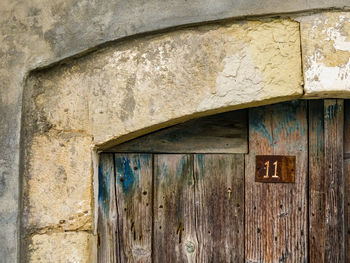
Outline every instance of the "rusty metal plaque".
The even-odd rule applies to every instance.
[[[296,156],[271,155],[256,155],[256,167],[255,182],[276,183],[295,183],[295,176]]]

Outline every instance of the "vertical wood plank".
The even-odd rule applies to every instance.
[[[244,262],[244,156],[239,154],[232,155],[226,154],[200,154],[195,156],[194,162],[195,176],[195,186],[196,214],[198,245],[197,258],[197,262]]]
[[[309,171],[310,179],[309,183],[310,203],[310,262],[348,262],[349,259],[345,260],[345,246],[348,246],[345,240],[345,224],[347,219],[344,210],[345,195],[344,190],[344,184],[348,183],[344,175],[343,169],[347,170],[347,166],[343,167],[343,152],[347,150],[347,142],[343,146],[344,126],[344,104],[342,100],[309,101],[309,118],[310,122],[309,145],[310,154],[309,159]]]
[[[325,160],[324,149],[324,100],[311,100],[309,103],[309,251],[310,263],[320,263],[324,262],[325,242],[325,179],[324,164]]]
[[[350,100],[345,100],[344,103],[344,177],[345,181],[344,186],[344,193],[345,197],[344,204],[344,218],[345,224],[344,228],[345,238],[345,262],[350,262]]]
[[[98,208],[98,262],[109,262],[113,263],[117,262],[116,255],[117,251],[116,243],[117,221],[116,219],[117,215],[115,199],[115,189],[114,185],[115,180],[114,165],[114,161],[113,154],[101,154],[98,172],[99,185],[98,200],[99,207]]]
[[[325,237],[325,262],[344,262],[345,258],[344,217],[344,188],[343,159],[344,109],[343,100],[325,100],[324,104],[325,148],[325,194],[326,192],[325,205],[326,230]]]
[[[189,155],[172,154],[154,155],[154,226],[153,249],[153,256],[154,262],[164,263],[165,262],[195,262],[195,251],[197,247],[197,241],[195,231],[194,186],[193,165],[193,158]]]
[[[307,182],[307,155],[308,151],[307,142],[307,108],[306,101],[293,101],[284,103],[251,109],[249,113],[249,153],[246,157],[245,167],[246,172],[245,193],[246,214],[245,233],[245,244],[246,262],[307,262]],[[295,184],[255,183],[255,159],[255,155],[296,155],[296,163]]]
[[[345,250],[345,262],[350,262],[350,159],[345,159],[344,162],[344,169],[345,181],[344,188],[345,186],[344,192],[345,196],[344,205],[344,231],[345,243],[345,247],[344,252]]]
[[[120,262],[151,262],[152,242],[152,154],[115,154],[116,180],[116,193],[118,217],[118,222],[119,238],[118,236]]]

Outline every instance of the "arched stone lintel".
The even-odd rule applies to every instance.
[[[25,231],[33,236],[62,231],[85,231],[93,233],[95,229],[94,188],[96,193],[97,179],[92,177],[97,174],[98,152],[112,146],[156,130],[194,118],[226,111],[263,105],[305,97],[318,97],[349,96],[347,88],[348,75],[335,75],[340,88],[331,88],[331,83],[323,82],[317,87],[317,79],[311,80],[307,77],[310,71],[325,61],[311,60],[319,55],[318,47],[328,43],[327,35],[317,40],[317,31],[324,30],[305,17],[296,21],[289,19],[268,19],[197,27],[135,40],[104,49],[68,64],[32,74],[29,79],[24,96],[23,138],[24,142],[24,214],[23,224]],[[334,59],[327,60],[330,67],[339,67],[338,62],[341,58],[345,69],[349,62],[336,52]],[[337,13],[327,25],[338,24],[339,20],[346,21],[348,14]],[[346,29],[336,28],[335,37],[341,37],[342,43],[348,43]],[[304,71],[305,86],[303,91],[302,66]],[[315,37],[311,41],[306,37],[308,33]],[[303,65],[301,59],[300,44],[303,49]],[[326,70],[318,75],[324,78]],[[39,245],[32,244],[34,251]],[[337,48],[336,39],[333,46]],[[321,90],[313,89],[321,86]]]
[[[299,24],[291,19],[264,19],[253,21],[201,26],[134,40],[104,49],[66,64],[32,74],[28,80],[24,96],[23,137],[25,147],[24,164],[24,210],[23,225],[28,233],[44,233],[53,229],[63,231],[94,229],[93,192],[92,187],[94,167],[92,149],[99,150],[161,128],[198,117],[231,110],[294,99],[303,96],[301,66]]]
[[[296,96],[278,97],[265,101],[255,102],[243,104],[236,106],[232,106],[221,108],[217,108],[209,110],[204,112],[200,112],[189,115],[182,116],[178,118],[168,120],[162,123],[158,123],[154,125],[145,127],[145,128],[135,131],[129,133],[118,137],[113,137],[102,143],[94,144],[93,149],[98,153],[103,152],[111,148],[123,143],[134,139],[153,132],[172,126],[191,120],[196,119],[202,117],[213,115],[230,111],[244,109],[261,106],[277,103],[299,99],[303,98],[302,94]]]

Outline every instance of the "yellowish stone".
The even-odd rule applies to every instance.
[[[29,248],[30,252],[28,257],[30,263],[91,263],[96,262],[96,238],[91,234],[84,232],[63,232],[61,233],[55,233],[39,235],[34,235],[31,239],[31,244]]]
[[[44,135],[35,135],[30,151],[28,176],[26,176],[25,187],[26,192],[24,205],[25,223],[25,227],[29,229],[35,229],[39,232],[44,232],[48,229],[81,230],[87,230],[92,229],[93,218],[92,201],[92,174],[91,149],[92,141],[90,137],[69,133],[58,133],[52,131]]]
[[[305,90],[305,97],[310,98],[338,97],[341,98],[350,98],[350,13],[340,12],[326,12],[301,18],[301,26],[302,48],[304,72]]]

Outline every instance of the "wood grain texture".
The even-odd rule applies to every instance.
[[[116,180],[116,194],[118,218],[118,232],[120,233],[118,238],[119,248],[119,258],[120,262],[152,262],[152,154],[115,154]]]
[[[117,257],[118,245],[120,245],[116,242],[117,228],[118,221],[117,220],[117,215],[115,195],[115,180],[114,161],[113,154],[100,154],[100,161],[98,173],[99,182],[98,205],[98,230],[97,228],[98,236],[98,262],[107,262],[114,263],[118,262]]]
[[[195,227],[195,213],[194,190],[193,157],[189,155],[167,154],[169,155],[154,155],[154,225],[153,248],[153,260],[160,263],[167,262],[195,262],[197,246],[197,241]]]
[[[350,262],[350,159],[346,159],[345,161],[344,159],[344,173],[345,177],[344,192],[345,196],[344,205],[344,228],[345,248],[345,262]]]
[[[244,161],[244,156],[239,154],[234,155],[210,154],[200,154],[194,156],[195,183],[196,219],[197,225],[196,230],[198,239],[197,262],[205,263],[208,262],[244,262]]]
[[[345,181],[344,186],[344,193],[345,197],[344,204],[344,219],[345,223],[344,227],[345,239],[345,262],[350,262],[350,100],[345,100],[344,103],[344,160],[344,177]]]
[[[247,110],[239,110],[200,118],[167,128],[141,137],[119,145],[108,150],[110,152],[142,152],[165,153],[247,153],[248,149],[247,138]]]
[[[344,182],[345,184],[343,169],[343,151],[344,117],[344,107],[343,100],[324,100],[324,107],[325,149],[325,216],[326,220],[325,231],[325,262],[345,262],[345,248],[344,225]]]
[[[345,177],[344,192],[345,196],[344,205],[344,228],[345,248],[345,262],[350,262],[350,159],[346,159],[345,161],[344,159],[344,173]]]
[[[307,144],[307,101],[293,101],[285,103],[250,109],[249,114],[249,153],[246,157],[245,167],[246,172],[245,191],[245,244],[246,262],[293,262],[297,263],[306,262],[308,258],[307,243],[307,156],[308,149]],[[289,155],[296,156],[295,184],[255,183],[255,155]]]
[[[311,100],[309,103],[309,251],[310,263],[320,263],[324,262],[325,242],[325,199],[326,195],[325,188],[325,156],[324,149],[325,151],[324,138],[324,100]]]
[[[350,100],[344,100],[344,159],[350,159]]]

